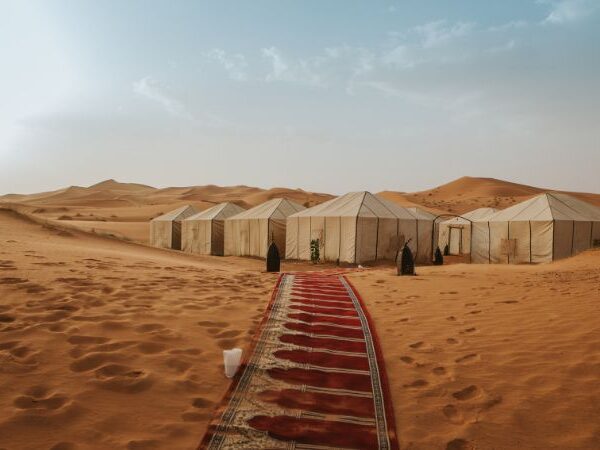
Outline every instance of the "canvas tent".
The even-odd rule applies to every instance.
[[[194,253],[204,255],[215,255],[222,256],[224,252],[224,223],[225,219],[240,213],[245,209],[231,202],[221,203],[201,212],[189,217],[182,222],[182,250],[190,253]]]
[[[414,213],[390,201],[364,191],[349,193],[288,217],[287,226],[286,259],[310,260],[310,241],[318,238],[320,247],[320,256],[322,260],[356,263],[378,260],[394,260],[398,252],[407,240],[411,239],[409,246],[416,257],[417,262],[430,263],[432,259],[431,247],[433,219],[418,219]]]
[[[593,246],[600,246],[600,208],[566,194],[558,193],[545,193],[501,211],[481,220],[474,221],[472,225],[472,263],[534,263],[549,262],[574,255]]]
[[[196,209],[188,204],[177,209],[162,215],[151,220],[150,225],[150,244],[157,247],[181,250],[181,224],[183,220],[197,213]]]
[[[270,200],[262,204],[231,217],[225,220],[224,233],[224,255],[245,256],[255,256],[265,258],[269,245],[273,240],[277,246],[281,255],[285,255],[286,235],[286,218],[290,215],[305,209],[304,207],[288,199],[281,198]]]
[[[470,254],[471,245],[471,222],[477,220],[481,220],[499,211],[493,208],[481,208],[462,214],[461,216],[442,221],[438,225],[438,245],[442,251],[448,244],[449,254],[452,255]]]

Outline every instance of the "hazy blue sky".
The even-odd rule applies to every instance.
[[[600,192],[600,0],[510,0],[284,1],[108,1],[0,0],[0,193],[41,191],[73,184],[86,185],[108,178],[162,186],[199,184],[284,186],[339,193],[351,190],[419,190],[465,175],[494,177],[555,188]]]

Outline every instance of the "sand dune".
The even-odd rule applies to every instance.
[[[189,256],[74,231],[60,230],[30,222],[11,212],[0,211],[0,416],[1,447],[12,449],[141,449],[191,449],[200,441],[213,408],[229,384],[223,373],[221,350],[235,346],[246,348],[267,303],[275,277],[261,272],[264,262],[252,259]],[[600,292],[600,251],[591,251],[569,260],[542,266],[482,266],[458,265],[419,268],[417,277],[399,278],[385,266],[351,275],[375,321],[387,365],[402,448],[417,450],[442,449],[595,449],[600,447],[600,434],[597,421],[600,390],[600,333],[596,322]],[[312,265],[285,264],[284,270],[315,269]]]
[[[145,244],[148,240],[149,229],[148,220],[183,205],[191,204],[201,211],[221,202],[233,202],[247,209],[276,197],[286,197],[306,206],[313,206],[333,197],[328,194],[307,192],[300,189],[274,188],[268,190],[246,186],[235,186],[223,187],[214,185],[158,188],[136,183],[122,183],[111,179],[87,187],[73,186],[55,191],[26,195],[10,194],[0,197],[0,203],[16,205],[18,209],[48,220],[70,221],[70,225],[87,230],[99,230]],[[451,213],[458,214],[484,206],[503,208],[524,200],[547,190],[489,178],[464,177],[446,184],[426,191],[411,193],[384,191],[380,195],[403,206],[419,206],[436,214]],[[586,201],[600,205],[600,194],[571,193]]]
[[[505,208],[544,192],[553,191],[553,189],[539,188],[491,178],[463,177],[451,182],[429,190],[411,193],[400,193],[389,191],[382,193],[386,197],[401,204],[407,204],[414,203],[428,208],[432,210],[443,211],[459,214],[483,207],[491,207],[499,209]],[[567,192],[586,201],[600,205],[600,195],[587,193]]]

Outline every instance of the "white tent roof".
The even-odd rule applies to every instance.
[[[305,209],[305,207],[293,201],[283,198],[276,198],[263,203],[255,207],[230,217],[228,219],[260,219],[258,218],[284,219],[293,214]]]
[[[461,217],[455,217],[441,222],[442,224],[451,225],[468,225],[472,221],[483,220],[489,217],[499,211],[494,208],[483,207],[485,208],[479,208],[469,212],[462,214]]]
[[[559,193],[545,193],[498,212],[486,218],[479,220],[494,222],[521,221],[550,221],[555,220],[578,221],[583,221],[587,222],[600,220],[600,208],[571,196],[567,194]]]
[[[176,221],[185,219],[197,213],[197,210],[193,206],[189,205],[185,205],[172,211],[166,213],[151,220],[154,221]]]
[[[230,202],[224,202],[207,209],[191,216],[184,220],[215,220],[224,219],[240,213],[246,210],[242,207]]]
[[[436,215],[424,209],[417,207],[407,207],[406,209],[413,213],[418,219],[425,220],[434,220],[436,217]]]
[[[388,200],[376,196],[366,191],[352,192],[330,200],[318,205],[295,214],[291,217],[377,217],[386,218],[417,219],[417,216],[406,208],[400,206]]]

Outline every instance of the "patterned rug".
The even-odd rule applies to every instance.
[[[342,273],[310,273],[281,274],[274,291],[272,298],[253,344],[252,352],[242,365],[215,416],[199,448],[204,449],[398,449],[393,411],[382,357],[373,327],[360,296]]]

